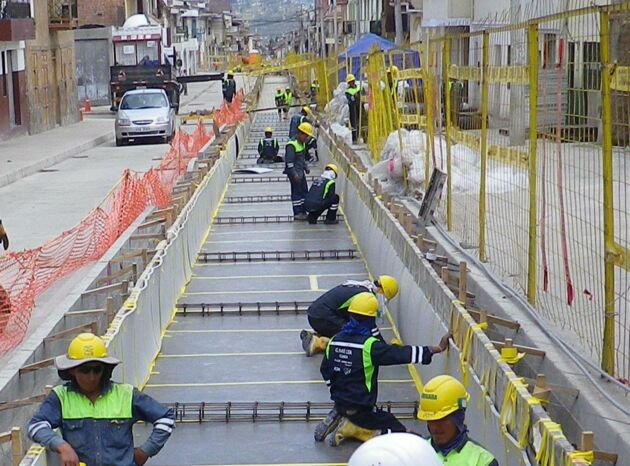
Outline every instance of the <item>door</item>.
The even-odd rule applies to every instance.
[[[89,97],[92,105],[110,105],[109,82],[110,73],[109,69],[110,65],[109,60],[109,47],[107,39],[91,39],[89,40],[79,40],[75,42],[77,88],[79,104],[85,102],[86,97]]]

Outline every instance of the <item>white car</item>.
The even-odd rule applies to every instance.
[[[130,140],[137,140],[143,138],[160,138],[165,142],[170,142],[175,132],[175,109],[169,102],[166,92],[162,89],[137,89],[126,92],[121,100],[115,122],[116,146],[122,146]]]

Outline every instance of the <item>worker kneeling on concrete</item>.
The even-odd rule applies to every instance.
[[[346,439],[350,438],[365,441],[377,435],[395,432],[407,432],[407,428],[392,414],[377,408],[379,366],[385,366],[422,363],[426,365],[431,363],[433,355],[444,351],[448,346],[449,334],[445,335],[437,346],[406,346],[390,345],[372,335],[372,327],[379,308],[378,299],[371,293],[362,293],[353,298],[349,308],[350,319],[343,327],[341,332],[331,338],[322,361],[320,371],[330,390],[331,398],[335,404],[334,408],[316,428],[314,436],[316,441],[321,441],[330,434],[329,445],[337,446]]]
[[[329,290],[312,303],[307,310],[308,320],[315,333],[305,330],[301,330],[300,337],[303,348],[307,356],[312,356],[325,350],[328,344],[329,339],[341,331],[343,326],[349,321],[350,316],[348,310],[353,298],[359,294],[365,292],[381,296],[388,301],[394,298],[398,292],[398,283],[394,277],[387,275],[381,275],[373,282],[369,280],[361,281],[349,280]],[[381,338],[375,319],[374,318],[370,335]]]
[[[157,454],[170,436],[175,425],[174,410],[165,407],[147,395],[128,384],[120,384],[110,380],[112,372],[120,361],[108,355],[104,340],[90,333],[82,333],[69,344],[67,355],[58,356],[55,361],[59,376],[68,383],[54,387],[29,423],[28,434],[31,439],[58,453],[62,466],[78,466],[80,462],[90,465],[132,466],[145,464],[148,458]],[[132,425],[140,420],[153,425],[152,434],[139,448],[134,448]],[[61,435],[55,432],[57,428],[61,428]]]
[[[320,177],[312,183],[308,193],[305,198],[305,208],[308,215],[308,220],[309,224],[316,224],[319,217],[327,210],[326,218],[324,224],[338,224],[337,214],[340,198],[335,192],[335,186],[338,173],[338,167],[334,164],[328,164]]]
[[[440,375],[430,380],[424,387],[421,395],[418,419],[426,421],[431,438],[431,443],[441,461],[450,466],[498,466],[498,463],[492,454],[468,438],[468,429],[465,423],[465,414],[467,403],[470,397],[465,388],[457,379],[448,375]]]
[[[278,155],[279,149],[279,144],[277,139],[273,137],[273,129],[270,127],[266,127],[264,131],[265,137],[259,140],[258,149],[259,158],[257,160],[257,164],[270,163],[284,162],[284,159]]]
[[[361,445],[353,454],[349,460],[348,466],[442,466],[442,463],[429,443],[424,439],[417,435],[409,433],[393,433],[386,435],[380,436],[373,438]]]
[[[304,206],[306,194],[308,193],[308,186],[305,174],[309,173],[305,158],[306,149],[305,145],[309,137],[313,137],[313,129],[311,124],[304,122],[298,128],[296,139],[289,140],[285,150],[285,168],[284,172],[288,177],[290,181],[294,220],[303,221],[308,219]]]

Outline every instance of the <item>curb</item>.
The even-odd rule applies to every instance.
[[[48,167],[52,166],[73,156],[97,146],[114,140],[114,135],[112,130],[107,133],[87,142],[68,149],[64,151],[40,160],[29,165],[0,176],[0,188],[8,185]]]

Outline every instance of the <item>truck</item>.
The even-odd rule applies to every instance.
[[[162,27],[158,25],[152,25],[144,14],[130,16],[122,27],[114,29],[112,33],[113,55],[114,65],[110,67],[110,78],[111,110],[116,111],[123,96],[128,90],[143,88],[159,88],[165,91],[173,108],[179,111],[180,94],[184,84],[190,82],[197,82],[223,79],[223,73],[187,76],[176,76],[176,66],[178,61],[174,55],[167,57],[163,49]],[[168,58],[172,59],[170,64]]]

